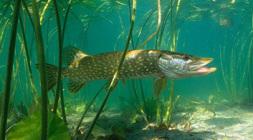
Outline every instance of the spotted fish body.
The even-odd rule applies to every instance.
[[[167,78],[174,79],[193,76],[196,75],[204,75],[215,71],[217,68],[208,68],[204,66],[213,60],[210,58],[202,58],[175,52],[156,50],[132,50],[127,52],[122,66],[119,72],[118,78],[123,80],[128,79],[134,78],[153,77],[157,77],[157,79],[162,79]],[[88,55],[76,48],[71,47],[65,48],[63,57],[65,62],[66,67],[62,71],[63,78],[69,78],[69,91],[74,93],[80,90],[84,85],[86,83],[93,80],[107,79],[111,79],[116,71],[119,65],[123,52],[111,52],[95,55]],[[48,64],[46,66],[48,77],[48,91],[56,84],[57,71],[58,67]]]
[[[86,56],[81,59],[78,63],[73,63],[73,64],[69,66],[71,67],[65,71],[67,71],[65,75],[67,77],[75,81],[87,81],[103,79],[110,79],[116,71],[123,53],[121,52],[112,52],[110,53],[105,53],[97,55],[91,56]],[[119,73],[119,79],[139,78],[143,77],[152,76],[161,76],[162,74],[158,67],[157,63],[159,55],[160,55],[160,51],[150,50],[135,50],[127,52],[127,53],[124,61]]]

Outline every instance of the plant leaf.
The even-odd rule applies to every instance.
[[[29,140],[40,139],[41,129],[41,116],[39,112],[35,112],[35,113],[21,121],[17,123],[14,127],[10,129],[10,131],[7,136],[9,140]],[[47,113],[49,113],[48,118],[48,140],[60,140],[58,139],[65,140],[70,140],[71,138],[69,134],[67,126],[64,123],[58,116],[50,112]]]
[[[167,79],[165,78],[162,78],[155,80],[154,85],[154,94],[157,96],[155,97],[159,97],[162,92],[166,87],[167,83]]]

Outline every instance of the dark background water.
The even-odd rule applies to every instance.
[[[176,51],[199,56],[215,58],[211,66],[217,67],[217,71],[210,75],[177,80],[175,82],[175,94],[185,97],[193,97],[206,99],[211,95],[221,95],[226,99],[232,97],[232,91],[239,96],[243,102],[253,102],[248,96],[253,94],[250,88],[252,81],[249,81],[250,72],[249,68],[252,67],[249,60],[252,59],[252,51],[253,47],[252,40],[252,10],[253,8],[252,1],[237,1],[233,4],[229,1],[210,1],[200,2],[192,0],[193,1],[182,1],[180,8],[179,13],[176,17],[176,30],[178,33],[177,47]],[[104,52],[115,51],[123,51],[129,28],[129,11],[127,1],[122,4],[114,5],[106,4],[99,10],[96,9],[102,3],[98,3],[92,7],[77,4],[73,5],[67,24],[65,36],[64,46],[73,45],[92,55]],[[27,69],[25,65],[25,60],[19,44],[16,51],[16,64],[14,70],[17,70],[17,75],[13,81],[15,96],[15,100],[17,104],[21,101],[25,101],[29,105],[31,98],[31,89],[28,83]],[[45,45],[47,63],[57,64],[58,47],[57,46],[57,34],[54,13],[51,9],[46,15],[42,28]],[[147,18],[147,12],[151,9],[156,9],[156,1],[144,1],[142,0],[137,2],[137,16],[133,35],[133,39],[136,43],[139,30]],[[82,101],[91,98],[98,89],[106,81],[97,81],[88,83],[77,95],[71,95],[66,92],[66,100],[75,100]],[[108,104],[119,105],[123,97],[127,98],[134,95],[131,86],[131,81],[127,81],[125,84],[119,83]],[[39,90],[38,77],[38,72],[35,68],[36,61],[34,39],[29,22],[26,22],[26,34],[29,40],[29,51],[31,56],[33,71],[37,87]],[[3,89],[5,73],[9,30],[7,30],[5,35],[6,37],[0,52],[0,66],[1,80],[0,89]],[[140,43],[146,39],[156,28],[156,12],[147,23],[139,40]],[[162,44],[160,49],[169,49],[171,40],[171,27],[169,20],[166,27]],[[145,78],[143,82],[145,97],[153,97],[153,82],[154,78]],[[170,3],[166,1],[162,1],[162,11],[165,12]],[[154,41],[150,41],[144,49],[150,49],[155,47]],[[169,84],[162,96],[165,100],[168,96]],[[227,21],[227,25],[222,23],[223,19]],[[97,103],[101,102],[102,96],[98,99]],[[189,18],[195,15],[199,18]],[[64,89],[68,88],[65,85]],[[226,79],[224,82],[224,75]]]

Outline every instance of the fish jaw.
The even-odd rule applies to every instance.
[[[166,53],[165,53],[161,55],[161,56],[158,60],[158,65],[162,73],[168,78],[173,79],[189,77],[193,76],[197,76],[206,75],[212,73],[216,71],[216,68],[214,67],[208,67],[207,65],[213,61],[213,58],[203,58],[190,55],[183,54],[177,53],[172,54]]]
[[[212,73],[216,71],[217,69],[214,67],[208,67],[207,65],[213,61],[213,58],[199,58],[197,62],[194,63],[196,64],[191,64],[193,65],[189,67],[191,67],[191,72],[189,72],[195,75],[204,75]]]

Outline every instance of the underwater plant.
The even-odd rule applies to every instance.
[[[146,54],[153,54],[151,50],[166,50],[170,50],[174,54],[181,49],[181,36],[181,27],[188,21],[199,21],[207,14],[220,25],[219,11],[223,7],[208,8],[195,5],[197,1],[193,0],[189,2],[178,0],[163,1],[159,0],[148,1],[126,0],[65,0],[61,1],[51,0],[21,0],[20,8],[17,20],[17,30],[16,35],[17,41],[10,41],[11,32],[14,22],[10,19],[14,17],[15,10],[14,1],[0,1],[0,57],[7,61],[7,45],[15,42],[18,47],[13,53],[12,65],[13,69],[12,80],[9,84],[10,88],[10,97],[8,110],[7,127],[0,131],[10,139],[110,139],[127,139],[128,134],[138,133],[137,131],[155,130],[154,132],[162,130],[173,133],[172,129],[177,129],[177,124],[184,124],[186,128],[184,134],[192,130],[192,118],[195,106],[200,106],[200,110],[207,110],[215,115],[213,103],[219,98],[224,99],[222,96],[210,95],[207,100],[196,98],[184,98],[176,95],[183,93],[174,80],[164,78],[135,80],[128,80],[129,77],[121,78],[120,71],[124,65],[125,59],[129,58],[129,52],[135,54],[139,50],[129,51],[131,49],[144,49]],[[232,49],[228,49],[229,43],[223,47],[220,54],[221,60],[222,84],[218,85],[226,88],[228,95],[232,94],[235,99],[243,93],[248,92],[249,100],[253,101],[252,86],[252,47],[252,35],[239,33],[233,39],[237,40]],[[79,54],[81,49],[88,51],[102,51],[104,55],[110,53],[104,52],[115,43],[114,50],[123,50],[117,58],[113,56],[113,60],[120,60],[119,64],[111,64],[109,60],[99,61],[104,63],[98,67],[108,68],[113,67],[115,71],[108,74],[107,83],[103,86],[98,83],[90,85],[83,89],[80,88],[88,82],[83,83],[80,76],[74,80],[79,86],[74,86],[70,81],[72,76],[66,75],[66,60],[74,55],[64,56],[64,50],[67,44],[80,47]],[[111,33],[103,33],[100,28],[108,25],[114,28],[106,31]],[[56,67],[52,76],[52,71],[47,63],[56,63]],[[121,110],[110,110],[112,106],[117,108],[121,103],[125,105]],[[56,81],[56,87],[49,91],[47,86]],[[8,67],[1,63],[0,74]],[[7,92],[3,91],[0,95],[1,102]],[[228,28],[234,23],[220,23]],[[224,8],[233,9],[233,3]],[[81,90],[79,94],[68,94],[72,92]],[[131,63],[129,67],[135,67],[137,63]],[[238,64],[246,64],[236,70]],[[95,73],[93,77],[99,77],[100,74]],[[85,75],[79,68],[78,73]],[[244,37],[248,36],[247,41],[243,41]],[[108,39],[117,38],[115,42]],[[39,72],[34,64],[38,64]],[[198,49],[192,48],[197,54]],[[1,113],[4,106],[0,105]],[[135,68],[132,73],[138,73]],[[114,42],[108,46],[107,42]],[[93,48],[84,48],[88,46],[93,46]],[[203,91],[209,93],[208,88]],[[1,79],[0,83],[7,82]],[[102,44],[102,50],[98,48]],[[79,65],[79,62],[71,66]],[[108,102],[110,98],[114,102]],[[19,133],[25,133],[22,137]],[[227,58],[233,60],[228,62]],[[111,94],[117,92],[116,96]],[[106,95],[101,94],[102,90]],[[7,70],[7,75],[11,71]],[[52,79],[47,82],[47,78]],[[5,87],[0,84],[0,88]],[[242,55],[246,57],[238,57]]]
[[[0,138],[4,140],[5,138],[5,133],[7,124],[8,110],[9,102],[11,94],[11,87],[12,75],[13,69],[14,55],[16,44],[17,28],[18,24],[18,20],[21,3],[21,0],[17,0],[15,3],[14,13],[13,18],[13,23],[12,28],[11,37],[9,45],[9,50],[8,55],[6,80],[4,93],[3,98],[3,105],[1,111],[2,111],[1,115]]]
[[[41,139],[43,140],[47,139],[48,133],[48,107],[47,102],[48,104],[47,86],[46,77],[45,62],[44,45],[42,36],[41,27],[39,20],[39,16],[37,8],[37,4],[35,0],[33,0],[32,6],[35,30],[36,39],[38,62],[40,64],[39,69],[40,74],[41,92],[42,96],[41,97]]]
[[[224,46],[220,51],[220,59],[221,69],[223,81],[225,88],[225,94],[228,94],[227,98],[231,101],[236,103],[240,103],[243,99],[243,95],[247,93],[248,91],[250,95],[250,93],[245,87],[249,81],[246,77],[250,77],[250,70],[251,64],[250,66],[251,61],[252,49],[252,44],[251,37],[247,35],[249,33],[243,33],[245,34],[238,33],[236,38],[236,45],[235,43],[233,47]],[[229,67],[225,64],[225,63],[229,63]],[[239,64],[243,64],[239,67],[238,66]],[[241,39],[243,38],[248,38],[246,39]],[[248,53],[243,53],[246,52]]]
[[[119,74],[119,72],[123,64],[124,60],[126,56],[126,54],[130,45],[129,46],[130,42],[132,33],[134,26],[135,19],[136,13],[136,0],[133,0],[132,2],[131,23],[128,36],[125,47],[124,52],[121,57],[121,59],[116,71],[111,80],[109,85],[107,89],[106,97],[105,97],[103,102],[91,125],[85,137],[85,140],[87,140],[89,137],[95,124],[101,113],[110,95],[112,91],[115,87],[117,83],[117,79]]]

